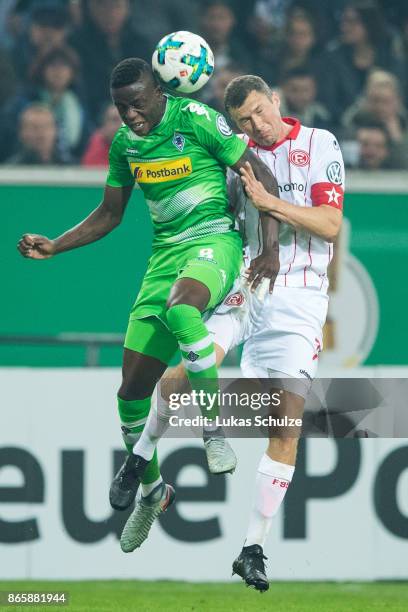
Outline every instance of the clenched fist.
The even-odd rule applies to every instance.
[[[33,234],[24,234],[18,243],[17,248],[22,255],[27,258],[38,259],[46,259],[52,257],[55,252],[55,242],[44,236]]]

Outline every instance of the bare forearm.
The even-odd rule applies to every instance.
[[[240,174],[240,170],[248,163],[250,164],[257,180],[260,181],[267,192],[277,197],[279,196],[279,189],[277,181],[268,166],[257,157],[251,150],[247,149],[239,160],[232,168],[237,174]]]
[[[336,238],[341,224],[341,212],[333,207],[325,206],[307,207],[297,206],[269,195],[268,200],[262,208],[265,211],[267,205],[270,214],[280,221],[288,224],[297,229],[303,229],[330,242]]]
[[[77,248],[96,241],[105,236],[117,226],[120,221],[115,215],[101,205],[92,212],[89,216],[76,226],[70,229],[54,240],[55,248],[55,254]]]
[[[54,249],[54,254],[80,247],[98,240],[106,235],[116,227],[121,221],[132,192],[132,186],[120,187],[113,187],[106,185],[102,202],[86,219],[57,238],[53,241]]]
[[[279,251],[279,229],[280,223],[278,219],[271,215],[265,212],[260,212],[261,227],[262,235],[263,253],[270,253],[274,251]]]

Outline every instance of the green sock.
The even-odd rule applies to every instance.
[[[118,409],[122,427],[122,436],[129,453],[132,453],[134,445],[139,438],[144,428],[150,410],[151,402],[151,397],[140,400],[124,400],[118,397]],[[141,481],[144,484],[149,484],[160,478],[160,470],[156,449],[153,456],[147,467]]]
[[[178,340],[184,366],[192,388],[198,392],[203,391],[209,394],[214,395],[218,398],[211,407],[208,400],[200,403],[201,414],[211,420],[219,415],[218,396],[219,387],[218,380],[218,372],[216,364],[216,357],[213,343],[199,311],[196,307],[181,304],[171,307],[167,312],[167,320],[169,328]]]

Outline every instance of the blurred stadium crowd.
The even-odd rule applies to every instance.
[[[109,75],[115,64],[125,57],[138,56],[150,61],[155,44],[164,34],[183,29],[199,33],[207,40],[215,53],[216,73],[200,94],[201,100],[221,110],[224,88],[232,77],[251,72],[261,76],[281,95],[283,115],[297,116],[305,125],[331,129],[341,142],[347,166],[370,170],[408,168],[408,0],[402,0],[187,0],[1,0],[0,5],[0,163],[5,164],[79,164],[87,166],[106,166],[110,143],[121,122],[109,99]]]

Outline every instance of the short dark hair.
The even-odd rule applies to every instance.
[[[360,122],[356,127],[356,133],[360,130],[374,130],[379,131],[383,134],[388,148],[392,147],[392,142],[389,134],[385,126],[381,122],[372,120],[368,119]]]
[[[66,28],[70,22],[69,16],[67,11],[64,7],[50,6],[40,6],[33,9],[30,14],[30,19],[31,23],[44,27],[53,28],[59,30]]]
[[[128,58],[123,60],[118,64],[116,65],[111,74],[110,83],[110,87],[113,89],[121,88],[143,79],[143,78],[147,77],[151,79],[153,83],[158,85],[158,82],[149,64],[141,58]]]
[[[31,65],[29,70],[29,74],[32,81],[39,84],[44,84],[44,73],[46,68],[53,63],[59,62],[71,66],[73,73],[73,81],[77,80],[80,67],[80,61],[78,55],[73,49],[66,45],[54,47],[37,57]]]
[[[306,65],[302,65],[291,69],[286,70],[281,76],[279,80],[280,84],[284,83],[291,79],[300,78],[310,78],[316,81],[316,76],[312,70]]]
[[[377,0],[350,0],[344,7],[343,12],[349,8],[355,10],[365,29],[370,43],[376,48],[389,42],[390,38],[390,33],[380,7],[376,1]]]
[[[237,108],[241,106],[252,91],[256,91],[264,94],[269,97],[271,97],[272,91],[268,84],[260,77],[253,75],[243,75],[232,79],[225,89],[224,98],[224,105],[227,112],[232,108]]]

